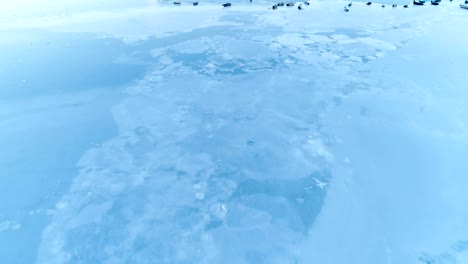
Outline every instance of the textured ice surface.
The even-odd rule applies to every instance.
[[[84,89],[73,97],[50,95],[25,101],[20,99],[0,105],[0,125],[5,128],[15,116],[15,126],[33,115],[12,109],[46,109],[52,113],[41,115],[44,124],[29,123],[25,129],[36,131],[45,124],[65,121],[53,113],[77,104],[90,111],[99,108],[90,102],[105,95],[105,108],[111,112],[115,133],[85,148],[76,160],[77,172],[62,184],[54,197],[44,202],[6,213],[0,221],[0,234],[18,232],[40,215],[46,215],[36,250],[29,248],[38,263],[432,263],[465,263],[467,259],[468,219],[467,195],[468,114],[466,106],[468,78],[465,72],[468,42],[464,30],[468,25],[468,13],[447,2],[438,7],[384,9],[357,3],[348,14],[341,11],[346,2],[322,2],[315,2],[300,12],[295,9],[268,10],[260,3],[251,6],[243,3],[224,10],[213,4],[199,7],[160,5],[150,8],[80,13],[57,17],[5,20],[0,27],[6,32],[25,32],[37,28],[59,37],[63,34],[87,34],[110,43],[112,52],[88,57],[97,73],[115,71],[116,84],[79,68],[89,79],[73,82]],[[96,125],[89,132],[75,134],[77,139],[104,132],[108,127]],[[139,77],[121,69],[138,69],[130,65],[143,65],[145,70]],[[87,87],[102,85],[112,87],[104,91]],[[57,136],[71,150],[74,144]],[[84,123],[92,114],[75,119]],[[2,251],[6,259],[16,259],[9,253]],[[51,179],[61,179],[55,172]],[[60,41],[55,36],[51,45]],[[68,85],[65,79],[57,84]]]

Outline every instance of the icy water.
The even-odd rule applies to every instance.
[[[0,204],[1,218],[0,254],[3,263],[31,263],[35,258],[41,231],[51,215],[50,209],[69,186],[71,180],[78,172],[75,165],[80,156],[89,148],[116,134],[116,127],[112,119],[110,107],[120,99],[119,86],[126,84],[143,75],[146,66],[144,60],[128,62],[118,59],[127,54],[131,54],[135,49],[127,46],[120,40],[88,34],[74,33],[57,33],[39,30],[9,31],[0,33],[2,41],[0,48],[5,51],[1,56],[0,69],[0,114],[1,121],[0,142],[2,149],[0,156],[1,165],[0,170],[0,199],[5,202]],[[6,232],[14,228],[16,232]]]
[[[241,3],[225,10],[212,2],[198,7],[154,3],[145,8],[66,13],[60,16],[3,19],[0,28],[0,56],[0,196],[0,259],[5,263],[424,263],[466,263],[468,259],[468,208],[464,205],[467,198],[468,111],[466,107],[468,78],[462,69],[466,68],[468,39],[463,36],[468,23],[468,13],[458,8],[458,2],[443,2],[440,7],[385,8],[355,3],[348,14],[341,9],[347,2],[313,2],[305,10],[289,9],[270,10],[262,3]]]

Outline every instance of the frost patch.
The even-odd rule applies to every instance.
[[[15,231],[20,229],[21,228],[21,224],[15,221],[2,221],[4,222],[0,222],[0,232],[11,231]]]

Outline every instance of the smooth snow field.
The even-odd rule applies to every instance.
[[[393,9],[391,0],[367,6],[364,2],[354,2],[349,12],[344,12],[345,1],[312,0],[308,5],[271,9],[274,1],[236,1],[227,9],[218,0],[200,1],[198,7],[185,0],[179,7],[167,2],[137,0],[93,1],[21,0],[0,5],[0,263],[82,264],[115,263],[187,263],[412,264],[468,264],[468,10],[460,9],[461,0],[443,0],[439,6],[430,5],[402,7],[402,1]]]

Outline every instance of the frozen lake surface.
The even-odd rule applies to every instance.
[[[113,9],[109,1],[63,6],[51,0],[52,9],[34,5],[16,12],[15,6],[5,6],[0,14],[0,176],[0,259],[2,263],[354,263],[440,264],[468,263],[468,164],[468,37],[468,10],[459,9],[460,1],[443,1],[440,6],[383,7],[355,2],[348,13],[343,12],[345,1],[314,1],[302,11],[295,8],[268,9],[272,1],[237,2],[230,8],[221,8],[218,1],[201,2],[196,8],[184,1],[180,7],[165,2],[117,1]]]

